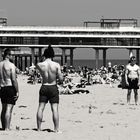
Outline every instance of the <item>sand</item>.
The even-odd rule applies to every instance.
[[[36,115],[38,104],[38,94],[41,84],[34,84],[36,85],[27,84],[27,76],[18,75],[18,79],[20,91],[20,96],[14,108],[12,117],[11,126],[12,131],[7,132],[3,131],[0,131],[0,140],[139,140],[140,136],[140,131],[139,133],[140,125],[140,105],[134,105],[134,98],[132,93],[131,105],[126,105],[126,96],[127,90],[116,87],[119,84],[115,84],[113,89],[108,84],[102,85],[97,85],[87,86],[86,89],[90,90],[90,94],[61,95],[60,96],[60,103],[59,107],[60,117],[60,130],[64,133],[60,134],[56,134],[49,131],[54,129],[53,128],[52,116],[49,103],[47,104],[44,112],[44,116],[42,126],[43,131],[39,132],[36,131]],[[0,108],[1,111],[1,105]]]

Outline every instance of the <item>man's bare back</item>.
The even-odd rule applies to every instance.
[[[61,69],[59,63],[57,63],[52,60],[55,55],[54,56],[54,51],[50,44],[44,51],[43,56],[45,60],[44,61],[37,64],[37,69],[39,70],[43,80],[42,83],[42,85],[39,91],[39,104],[37,114],[37,130],[39,131],[41,130],[41,126],[43,115],[43,113],[46,103],[50,102],[51,106],[52,114],[52,118],[54,125],[54,132],[58,133],[59,131],[59,106],[58,108],[59,102],[59,91],[57,85],[57,80],[59,80],[62,84],[63,80],[63,76],[61,72]]]
[[[42,84],[45,85],[56,85],[57,79],[62,80],[63,80],[63,78],[61,72],[60,65],[57,63],[48,58],[49,59],[47,59],[43,62],[37,64],[37,68],[38,68],[43,79]]]

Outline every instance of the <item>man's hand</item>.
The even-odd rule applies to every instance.
[[[18,94],[14,96],[14,100],[16,101],[19,97],[19,93],[16,93]]]
[[[126,82],[126,86],[129,86],[129,84],[127,80]]]

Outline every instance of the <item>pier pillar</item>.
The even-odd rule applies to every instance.
[[[67,55],[65,55],[65,63],[67,63]]]
[[[3,60],[2,55],[2,48],[0,48],[0,61],[2,61]]]
[[[42,48],[39,48],[38,54],[39,58],[39,62],[41,60],[42,54]]]
[[[136,59],[138,66],[139,64],[139,49],[136,49]]]
[[[70,51],[70,65],[73,66],[73,52],[74,48],[71,48]]]
[[[15,66],[17,67],[18,66],[17,63],[17,56],[15,54]]]
[[[20,70],[23,71],[23,63],[22,54],[20,57]]]
[[[32,57],[30,56],[29,58],[30,62],[30,66],[32,66]]]
[[[26,71],[27,63],[27,56],[25,56],[25,69]]]
[[[32,65],[35,64],[35,48],[31,48],[31,61]]]
[[[106,49],[107,51],[106,47],[104,50],[103,48],[103,66],[106,67]]]
[[[95,68],[97,68],[98,70],[99,66],[99,49],[95,49]]]
[[[39,63],[38,62],[38,55],[35,55],[35,64]]]
[[[65,48],[62,48],[62,65],[63,65],[67,62],[65,62],[66,50]]]
[[[61,65],[63,65],[63,58],[64,57],[60,56],[61,60]]]
[[[20,64],[21,66],[20,61],[20,55],[18,55],[17,60],[17,66],[20,70]]]

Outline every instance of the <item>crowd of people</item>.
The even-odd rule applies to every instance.
[[[88,68],[87,66],[81,67],[79,65],[78,69],[76,69],[72,66],[67,66],[65,65],[61,67],[61,70],[64,76],[64,79],[63,84],[60,85],[58,82],[58,85],[60,89],[60,94],[72,94],[77,93],[79,92],[75,92],[76,88],[81,88],[84,90],[85,87],[90,85],[99,84],[109,84],[111,88],[112,86],[113,88],[113,83],[118,82],[120,82],[118,86],[119,87],[121,87],[122,79],[124,75],[125,71],[125,66],[123,65],[117,65],[111,66],[111,62],[109,62],[107,67],[102,66],[101,68],[97,69]],[[28,81],[26,82],[33,84],[37,83],[41,83],[42,79],[42,78],[38,70],[35,66],[30,66],[32,67],[27,68],[25,74],[29,76]],[[77,79],[75,82],[74,79]]]

